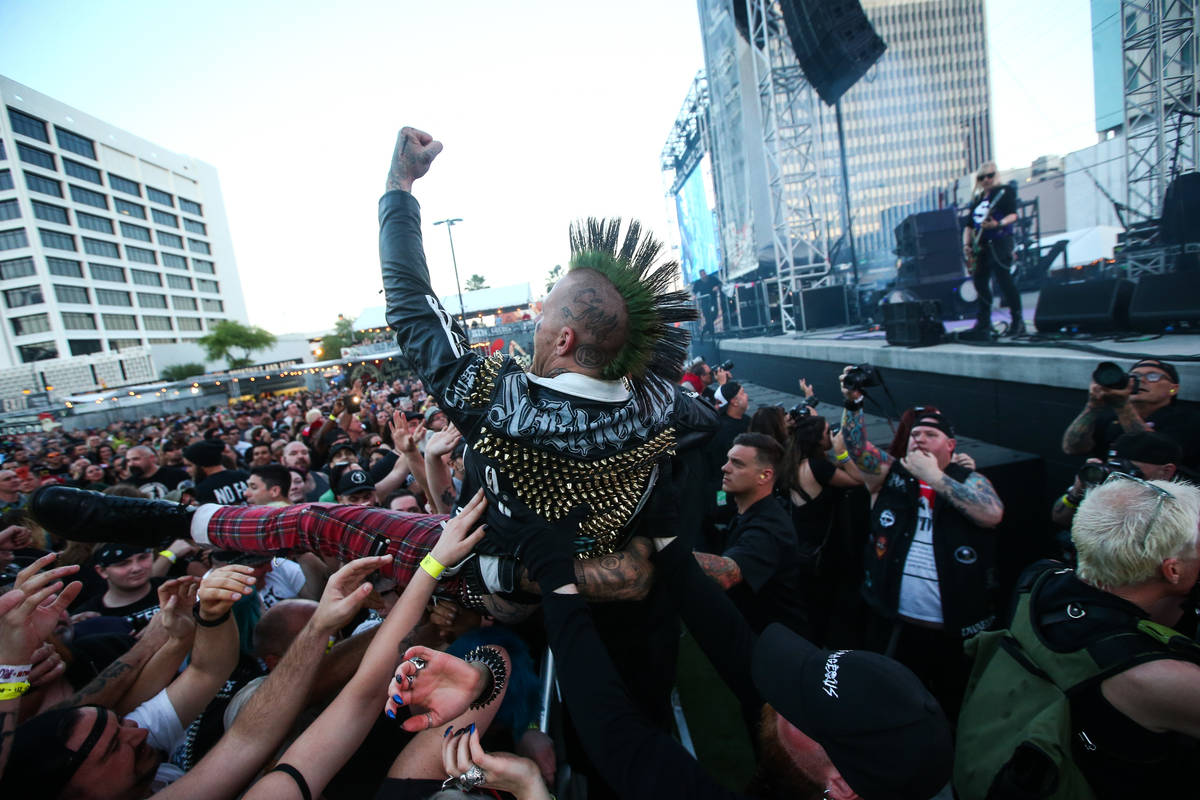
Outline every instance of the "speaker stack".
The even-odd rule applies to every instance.
[[[1133,281],[1117,278],[1103,278],[1084,282],[1047,285],[1041,290],[1035,312],[1035,324],[1038,332],[1089,332],[1094,333],[1130,330],[1129,308],[1134,289]]]
[[[798,62],[806,78],[824,102],[832,106],[886,51],[886,43],[875,33],[858,0],[781,0],[780,4],[788,34]]]
[[[937,344],[944,338],[945,333],[940,303],[932,300],[924,300],[915,302],[903,302],[887,303],[881,306],[887,342],[892,345],[903,346],[927,346]]]
[[[1133,291],[1128,312],[1129,324],[1135,331],[1150,332],[1179,332],[1184,329],[1192,331],[1200,327],[1200,276],[1185,271],[1156,275],[1142,275]]]

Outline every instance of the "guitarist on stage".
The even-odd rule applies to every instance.
[[[1008,185],[997,185],[997,169],[994,162],[989,161],[980,166],[976,174],[976,192],[971,202],[971,226],[963,228],[964,253],[978,296],[977,320],[971,332],[972,338],[986,339],[990,336],[992,296],[991,280],[994,276],[1013,316],[1008,335],[1017,336],[1026,333],[1022,313],[1021,298],[1010,270],[1014,257],[1013,226],[1017,219],[1015,191]]]

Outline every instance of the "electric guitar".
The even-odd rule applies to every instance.
[[[983,247],[983,235],[984,229],[981,224],[992,218],[998,203],[1009,189],[1008,186],[1001,186],[999,191],[991,202],[988,212],[978,228],[973,228],[970,234],[970,242],[967,249],[966,266],[968,276],[973,276]]]

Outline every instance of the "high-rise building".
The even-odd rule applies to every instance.
[[[738,16],[746,27],[745,0],[698,0],[711,100],[710,126],[722,251],[731,274],[739,274],[765,261],[776,261],[802,281],[820,278],[830,265],[849,262],[849,249],[843,235],[840,167],[834,109],[820,101],[804,79],[788,39],[781,5],[796,0],[751,0],[747,30],[738,35]],[[969,199],[945,196],[944,187],[992,156],[992,138],[983,0],[863,0],[862,7],[878,35],[888,44],[886,52],[842,98],[852,226],[861,267],[894,268],[894,228],[906,214]]]
[[[0,247],[0,289],[4,331],[0,338],[0,367],[162,344],[194,341],[222,319],[246,321],[246,312],[216,170],[204,162],[163,148],[0,76]]]
[[[1091,16],[1095,118],[1096,131],[1106,137],[1111,130],[1122,128],[1124,119],[1122,30],[1121,25],[1121,0],[1090,0]]]

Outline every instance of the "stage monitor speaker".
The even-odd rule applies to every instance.
[[[1159,332],[1184,325],[1192,329],[1200,324],[1200,282],[1194,273],[1182,273],[1176,272],[1159,275],[1145,275],[1140,277],[1133,291],[1129,309],[1129,322],[1134,331]]]
[[[1200,217],[1200,173],[1194,171],[1181,174],[1172,181],[1166,191],[1163,202],[1163,211],[1160,226],[1160,239],[1165,244],[1183,244],[1200,241],[1200,225],[1196,224]]]
[[[791,44],[804,75],[825,103],[832,105],[882,56],[887,46],[874,30],[857,0],[781,0],[780,4]]]
[[[945,334],[945,329],[942,320],[940,303],[936,301],[927,300],[916,302],[887,303],[881,307],[887,342],[892,345],[905,346],[929,346],[941,342]]]
[[[1044,286],[1040,293],[1035,313],[1035,324],[1039,332],[1046,333],[1062,330],[1088,332],[1103,332],[1129,330],[1129,311],[1134,285],[1129,279],[1103,278],[1085,282]]]
[[[806,289],[801,292],[801,301],[803,305],[803,319],[798,306],[794,308],[794,318],[797,329],[815,329],[845,326],[849,324],[849,287],[845,285],[835,285]]]

